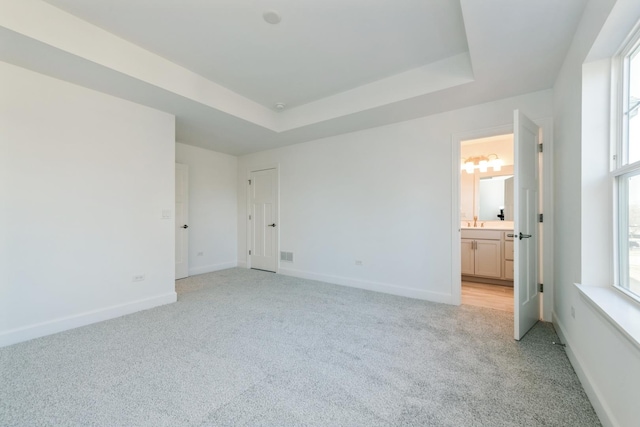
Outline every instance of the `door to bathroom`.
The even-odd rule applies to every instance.
[[[514,247],[514,338],[519,341],[540,318],[540,295],[538,281],[539,270],[538,263],[538,247],[539,237],[538,233],[539,145],[539,129],[537,125],[518,110],[514,111],[514,186],[516,190],[514,194],[514,231],[513,235]]]
[[[548,176],[545,171],[545,190],[542,198],[541,140],[543,135],[537,125],[516,109],[512,126],[505,126],[457,135],[454,158],[462,160],[462,171],[457,161],[455,186],[459,195],[458,206],[459,222],[452,233],[455,239],[452,272],[455,280],[460,277],[460,302],[514,312],[514,339],[520,340],[542,316],[542,299],[540,289],[543,258],[545,262],[544,276],[552,274],[552,262],[546,264],[553,248],[546,243],[542,252],[542,225],[539,221],[542,203],[550,213],[551,205],[548,201],[552,194],[547,187]],[[549,120],[541,120],[545,131],[550,128]],[[480,251],[491,243],[493,251]],[[553,242],[550,237],[545,234],[545,242]],[[494,193],[504,197],[497,200]],[[483,261],[481,253],[488,254]],[[497,166],[493,171],[486,169]],[[552,303],[550,294],[549,307]]]

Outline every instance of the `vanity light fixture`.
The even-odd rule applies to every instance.
[[[473,156],[463,159],[461,169],[470,174],[474,173],[474,169],[479,169],[480,172],[486,172],[490,166],[495,171],[500,171],[503,164],[503,161],[494,153],[486,155]]]

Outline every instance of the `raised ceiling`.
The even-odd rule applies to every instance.
[[[298,0],[294,1],[276,0],[111,0],[105,1],[67,0],[46,0],[51,4],[193,71],[269,108],[280,102],[293,107],[468,51],[459,1],[447,0],[411,0],[391,1],[369,0]],[[283,19],[278,25],[270,25],[261,16],[268,10],[276,10]]]
[[[177,115],[177,141],[238,155],[395,122],[552,87],[587,0],[537,0],[533,2],[506,0],[324,0],[152,0],[10,0],[0,1],[0,59]],[[261,18],[264,11],[275,10],[283,17],[279,25],[270,25]],[[274,103],[286,103],[284,112],[274,111]]]

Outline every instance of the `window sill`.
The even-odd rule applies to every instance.
[[[640,350],[640,305],[629,297],[612,287],[603,287],[575,284],[583,298],[599,312],[635,346]]]

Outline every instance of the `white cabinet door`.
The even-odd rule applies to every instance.
[[[497,240],[476,240],[475,261],[475,274],[481,276],[497,278],[501,278],[501,267],[502,263],[501,250],[501,241]]]
[[[514,279],[514,261],[512,260],[505,260],[505,266],[504,264],[505,271],[504,275],[505,279],[512,280]]]
[[[475,273],[474,265],[475,265],[474,259],[475,255],[474,246],[474,240],[470,239],[461,239],[461,274],[466,275],[474,275]]]

